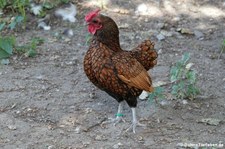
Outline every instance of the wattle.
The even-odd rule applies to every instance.
[[[96,32],[96,27],[95,27],[91,25],[88,26],[88,31],[92,34],[94,35]]]

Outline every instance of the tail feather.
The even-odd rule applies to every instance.
[[[144,67],[147,71],[152,68],[157,64],[157,60],[156,60],[158,56],[158,55],[155,49],[154,48],[154,43],[149,40],[146,40],[143,42],[131,51],[133,57],[137,59]]]

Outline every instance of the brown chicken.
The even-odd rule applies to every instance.
[[[121,49],[119,39],[119,32],[118,28],[116,24],[110,17],[103,15],[98,12],[101,10],[97,10],[91,12],[86,15],[85,20],[88,25],[88,30],[93,36],[89,49],[86,54],[84,58],[84,70],[87,76],[92,83],[102,90],[106,92],[111,96],[116,99],[119,103],[118,111],[114,120],[115,124],[122,120],[122,104],[124,100],[131,107],[132,113],[132,125],[128,128],[132,128],[134,133],[137,125],[144,126],[140,124],[136,117],[137,98],[143,90],[150,92],[154,90],[152,86],[152,82],[150,76],[147,72],[148,70],[156,65],[157,52],[154,49],[154,43],[149,40],[142,42],[139,46],[135,48],[131,51],[125,51]]]

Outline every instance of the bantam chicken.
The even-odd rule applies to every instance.
[[[118,113],[117,111],[116,117],[113,121],[115,125],[122,120],[122,105],[123,101],[126,101],[132,111],[132,125],[128,128],[132,128],[134,133],[136,126],[144,126],[140,124],[136,117],[137,98],[142,92],[144,90],[148,92],[153,92],[152,82],[150,76],[147,71],[156,65],[157,53],[154,49],[154,43],[149,40],[144,41],[137,47],[130,51],[125,51],[121,49],[119,39],[119,30],[114,20],[107,16],[103,15],[98,12],[101,10],[96,10],[89,13],[85,16],[85,20],[88,26],[88,30],[93,36],[90,46],[84,58],[84,70],[87,76],[92,83],[100,89],[104,91],[114,98],[119,102]]]

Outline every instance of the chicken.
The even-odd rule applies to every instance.
[[[119,31],[117,26],[115,22],[110,17],[103,15],[98,12],[101,10],[96,10],[89,13],[85,16],[85,20],[88,26],[88,30],[93,36],[90,46],[84,58],[84,70],[87,76],[92,83],[100,89],[104,91],[114,98],[119,102],[118,113],[117,111],[116,118],[112,121],[116,124],[121,121],[123,116],[122,111],[123,101],[126,101],[132,111],[132,124],[129,128],[133,129],[134,134],[137,125],[143,126],[137,119],[136,114],[137,98],[142,92],[144,90],[148,92],[153,92],[152,82],[150,76],[147,71],[155,66],[157,62],[157,53],[154,49],[154,43],[149,40],[144,41],[137,47],[130,51],[125,51],[121,49],[119,39]]]

